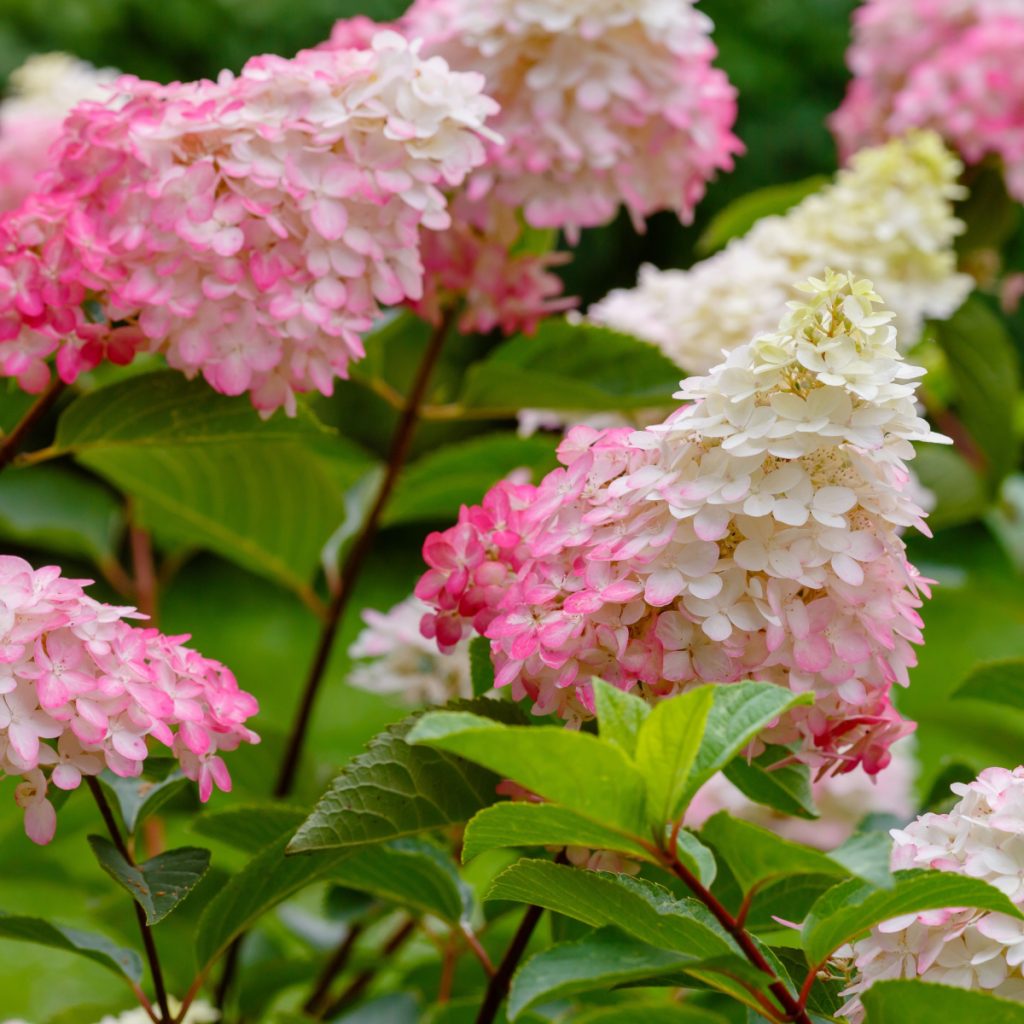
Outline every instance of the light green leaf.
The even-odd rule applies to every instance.
[[[0,913],[0,937],[36,944],[76,954],[89,959],[136,983],[141,982],[143,971],[142,961],[135,951],[118,946],[103,936],[57,925],[40,918]]]
[[[113,795],[128,833],[133,835],[141,822],[157,811],[170,799],[192,784],[179,770],[174,770],[165,778],[159,781],[136,778],[124,778],[105,770],[99,779],[106,790]]]
[[[1024,659],[1008,659],[979,665],[964,681],[952,694],[952,699],[967,699],[983,701],[994,704],[1024,709]]]
[[[210,862],[210,851],[194,847],[183,847],[167,851],[137,866],[130,864],[110,841],[101,836],[89,835],[89,842],[102,868],[130,894],[143,907],[148,925],[155,925],[168,916],[191,892],[207,872]]]
[[[514,977],[509,997],[508,1019],[515,1021],[521,1013],[537,1005],[595,990],[607,990],[626,983],[634,983],[677,972],[681,965],[692,962],[692,958],[676,952],[661,950],[637,941],[612,928],[603,928],[576,942],[557,944],[537,954],[523,964]]]
[[[482,810],[469,822],[464,836],[463,859],[467,861],[490,849],[523,846],[559,846],[572,845],[617,851],[648,860],[652,859],[650,852],[634,837],[612,827],[595,822],[567,808],[553,804],[518,802],[502,802]]]
[[[369,456],[342,437],[331,437],[307,412],[292,420],[280,415],[263,423],[245,398],[220,397],[201,381],[189,382],[178,372],[160,372],[140,375],[80,397],[64,412],[58,424],[56,446],[135,499],[138,522],[165,541],[205,547],[299,592],[306,593],[319,565],[320,551],[345,515],[344,493],[370,466]]]
[[[631,758],[635,757],[638,737],[641,727],[650,714],[650,705],[637,695],[628,693],[595,677],[592,683],[600,736],[605,740],[616,744]]]
[[[808,766],[798,763],[786,764],[780,767],[773,767],[791,755],[785,747],[769,746],[758,757],[751,761],[741,757],[736,757],[724,767],[723,773],[744,795],[755,802],[772,808],[784,814],[807,819],[814,819],[818,817],[815,807]]]
[[[934,1024],[946,1021],[962,1024],[1024,1024],[1024,1003],[999,998],[986,992],[968,990],[914,980],[893,980],[876,982],[863,996],[867,1024]]]
[[[250,854],[254,854],[284,836],[294,834],[307,816],[307,811],[277,803],[268,803],[229,808],[219,812],[203,814],[195,819],[191,826],[193,831],[205,837],[218,840],[233,848]]]
[[[644,780],[620,748],[589,734],[552,726],[508,726],[464,712],[428,712],[415,725],[407,738],[410,744],[422,744],[460,756],[515,781],[547,800],[559,803],[596,822],[611,825],[634,835],[643,833]]]
[[[710,887],[717,875],[717,864],[713,853],[689,830],[682,828],[677,835],[677,855],[683,863],[706,887]]]
[[[338,848],[399,837],[465,821],[496,800],[495,788],[500,780],[493,773],[443,751],[408,744],[405,738],[421,714],[417,714],[392,727],[371,741],[366,752],[348,762],[298,830],[288,852]],[[492,700],[477,700],[464,705],[479,713],[517,721],[524,719],[521,711],[510,703]]]
[[[705,685],[660,702],[642,724],[637,739],[636,764],[646,784],[648,822],[659,833],[668,822],[674,821],[685,809],[684,794],[714,699],[715,685]]]
[[[892,847],[892,841],[887,831],[864,831],[855,833],[841,845],[828,854],[831,859],[844,867],[851,873],[881,888],[891,887],[893,883],[890,862]]]
[[[904,914],[950,907],[962,907],[996,911],[1024,920],[1024,916],[1002,892],[980,880],[947,872],[914,870],[895,872],[893,888],[880,889],[859,879],[850,879],[830,889],[815,902],[801,928],[804,950],[810,965],[820,965],[837,949],[879,923]]]
[[[512,434],[494,434],[448,445],[423,456],[403,471],[384,517],[386,526],[428,520],[455,520],[461,505],[478,504],[489,488],[512,471],[521,468],[530,470],[535,481],[557,466],[553,439],[543,434],[524,439]]]

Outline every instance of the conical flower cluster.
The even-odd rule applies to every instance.
[[[686,270],[660,270],[646,265],[635,288],[615,291],[591,309],[588,316],[598,322],[652,342],[688,373],[705,373],[723,354],[762,331],[772,330],[794,293],[794,282],[821,273],[826,266],[841,266],[872,280],[896,315],[895,323],[905,349],[917,341],[926,318],[942,319],[952,315],[970,292],[972,280],[957,272],[953,241],[965,228],[953,214],[953,201],[966,194],[957,181],[963,166],[934,133],[920,132],[882,146],[858,152],[832,182],[780,216],[761,218],[745,236],[733,240],[724,250]]]
[[[421,628],[448,650],[473,630],[490,638],[498,684],[531,701],[536,711],[578,720],[593,714],[591,679],[593,675],[656,700],[698,683],[757,679],[815,694],[815,705],[791,712],[764,735],[771,742],[798,744],[799,757],[823,768],[881,770],[889,760],[889,744],[913,728],[896,713],[889,696],[893,683],[905,685],[922,635],[918,611],[928,587],[908,561],[898,531],[925,523],[907,488],[913,441],[940,441],[915,411],[915,379],[924,372],[902,361],[891,320],[869,282],[831,272],[802,286],[808,300],[794,304],[778,329],[734,350],[708,377],[685,380],[678,396],[687,402],[664,422],[643,430],[574,428],[560,446],[561,467],[536,486],[499,482],[478,506],[462,508],[457,526],[427,538],[423,552],[430,567],[415,592],[434,607]]]

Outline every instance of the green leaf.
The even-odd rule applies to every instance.
[[[137,520],[164,541],[205,547],[298,592],[306,593],[317,570],[322,547],[345,516],[344,491],[369,469],[369,456],[340,437],[331,437],[307,412],[292,420],[281,415],[263,423],[246,398],[220,397],[201,381],[189,382],[177,371],[141,375],[82,396],[65,411],[59,423],[55,445],[135,499]]]
[[[677,855],[684,864],[705,886],[710,887],[717,875],[717,864],[713,853],[692,832],[682,827],[677,834]]]
[[[306,811],[276,803],[268,803],[230,808],[216,813],[204,814],[196,818],[191,825],[193,831],[208,838],[218,840],[240,851],[253,854],[286,835],[293,835],[308,815]]]
[[[127,862],[111,841],[96,835],[89,835],[89,842],[102,868],[130,894],[143,907],[148,925],[155,925],[168,916],[191,892],[207,872],[211,857],[210,850],[193,847],[183,847],[167,851],[137,866]]]
[[[790,691],[771,684],[747,682],[713,686],[714,701],[683,798],[687,802],[708,779],[727,765],[762,729],[792,707],[814,703],[811,694],[794,695]]]
[[[137,984],[142,981],[143,967],[141,959],[134,951],[118,946],[103,936],[57,925],[40,918],[18,915],[12,915],[0,912],[0,937],[31,943],[69,952],[87,958],[128,979]]]
[[[818,191],[830,182],[830,177],[823,175],[816,175],[799,181],[769,186],[746,193],[715,214],[698,240],[696,248],[700,255],[705,256],[721,248],[732,239],[746,234],[763,217],[783,214],[810,194]]]
[[[641,727],[650,714],[650,705],[637,695],[625,692],[595,677],[592,682],[600,737],[617,745],[631,758],[635,758],[638,738]]]
[[[514,434],[495,434],[448,445],[425,455],[404,470],[384,516],[385,526],[428,520],[455,520],[461,505],[477,504],[494,483],[520,467],[530,470],[535,481],[557,466],[553,438],[542,435],[522,439]]]
[[[603,928],[578,941],[555,945],[537,954],[523,964],[514,977],[509,996],[508,1017],[513,1022],[523,1012],[537,1005],[591,991],[611,989],[619,985],[639,982],[675,972],[692,959],[677,952],[661,950],[637,941],[612,928]]]
[[[464,836],[463,859],[467,861],[490,849],[523,846],[557,846],[573,845],[617,851],[651,861],[650,852],[635,838],[621,831],[586,818],[574,811],[558,805],[523,802],[502,802],[482,810],[469,822]]]
[[[875,982],[863,995],[867,1024],[933,1024],[940,1021],[993,1024],[1024,1024],[1024,1004],[1000,998],[985,992],[968,990],[914,980],[891,980]]]
[[[715,685],[705,685],[660,702],[642,724],[637,738],[636,763],[646,783],[648,821],[659,833],[666,824],[678,818],[685,808],[684,794],[714,699]]]
[[[601,1007],[579,1013],[573,1017],[573,1024],[637,1024],[641,1021],[645,1024],[727,1024],[727,1018],[711,1011],[696,1006],[661,1004],[631,1003],[619,1006]]]
[[[488,900],[507,900],[540,906],[583,922],[595,928],[612,926],[659,949],[670,950],[702,960],[736,952],[736,948],[705,907],[694,899],[678,899],[660,885],[639,878],[577,869],[543,860],[526,860],[513,864],[494,879],[486,896]]]
[[[474,696],[481,697],[494,689],[495,672],[491,654],[490,642],[486,637],[476,636],[470,641],[470,659],[471,681]]]
[[[801,929],[804,949],[810,965],[820,965],[839,947],[855,939],[874,925],[904,914],[951,907],[962,907],[996,911],[1024,920],[1024,916],[1003,893],[983,881],[947,872],[910,870],[895,872],[893,888],[880,889],[859,879],[850,879],[828,890],[813,905]]]
[[[100,566],[114,563],[124,526],[122,504],[113,491],[99,481],[67,466],[42,464],[32,467],[5,472],[0,478],[0,537],[18,544],[49,549],[64,555],[83,556]]]
[[[765,828],[731,817],[724,811],[711,816],[701,829],[701,836],[713,845],[721,858],[725,860],[744,893],[767,881],[791,875],[812,874],[829,874],[845,877],[849,872],[824,854],[782,838]]]
[[[496,800],[495,788],[500,780],[491,772],[442,751],[408,744],[405,738],[421,715],[417,713],[372,739],[365,753],[348,762],[295,835],[288,852],[338,848],[399,837],[465,821]],[[480,713],[522,722],[522,712],[510,703],[491,700],[476,700],[464,706]]]
[[[1024,710],[1024,659],[1007,659],[983,664],[974,669],[964,681],[952,694],[952,699],[970,699]]]
[[[129,834],[134,834],[142,820],[155,813],[169,800],[190,785],[190,781],[180,771],[174,770],[164,780],[157,781],[135,778],[122,778],[107,770],[100,776],[100,780],[106,790],[114,796],[124,824]]]
[[[837,848],[831,851],[828,855],[832,860],[844,867],[851,873],[882,888],[892,887],[893,879],[890,867],[892,840],[887,831],[862,831],[853,835]]]
[[[1018,358],[1014,345],[1001,318],[977,295],[970,297],[951,319],[936,324],[935,329],[955,380],[957,393],[956,404],[963,425],[984,454],[988,463],[990,483],[994,486],[1016,465],[1019,449],[1014,428],[1014,410],[1020,383]]]
[[[553,726],[509,726],[465,712],[436,711],[425,714],[409,732],[408,743],[427,745],[462,757],[512,779],[546,799],[563,805],[596,822],[611,825],[634,835],[643,833],[644,782],[638,771],[621,749],[592,735]]]
[[[336,853],[285,857],[288,840],[286,835],[263,849],[236,874],[227,883],[207,905],[198,922],[195,940],[197,961],[201,971],[208,969],[236,937],[269,910],[303,888],[330,877],[346,854]]]
[[[678,389],[680,370],[654,346],[603,327],[553,318],[543,322],[534,337],[516,337],[499,347],[490,357],[470,368],[459,403],[478,414],[511,415],[527,403],[532,407],[565,410],[627,410],[671,405],[674,392]]]
[[[773,766],[789,757],[791,752],[785,747],[769,746],[752,762],[740,757],[735,758],[725,766],[723,773],[732,784],[751,800],[759,804],[770,807],[784,814],[807,819],[814,819],[818,817],[815,807],[808,766],[798,763],[784,764],[778,768]]]
[[[922,485],[935,495],[936,507],[929,512],[928,521],[930,528],[936,531],[976,520],[982,517],[992,501],[984,478],[959,451],[949,446],[924,443],[918,446],[913,468]]]

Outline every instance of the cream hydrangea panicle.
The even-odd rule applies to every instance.
[[[19,557],[0,556],[0,772],[21,778],[13,797],[24,811],[26,832],[35,843],[47,844],[55,834],[56,814],[47,796],[49,785],[62,790],[76,790],[85,776],[96,776],[106,769],[121,777],[138,777],[149,754],[150,739],[169,748],[187,777],[198,782],[200,799],[208,801],[214,786],[228,792],[232,785],[221,754],[260,740],[244,723],[259,710],[255,698],[240,689],[230,670],[183,645],[188,636],[165,636],[155,629],[131,626],[128,620],[142,617],[132,609],[101,604],[84,594],[83,581],[64,578],[57,567],[34,568]]]
[[[722,353],[773,327],[794,293],[793,283],[828,266],[841,266],[873,280],[895,314],[895,325],[907,349],[919,339],[925,318],[944,319],[957,310],[972,288],[971,278],[957,272],[953,241],[965,228],[953,214],[953,201],[966,194],[957,181],[963,166],[932,132],[916,132],[903,139],[855,154],[849,168],[840,171],[834,181],[781,215],[761,219],[745,236],[732,240],[725,249],[686,270],[664,270],[643,266],[636,288],[616,291],[591,308],[588,315],[595,321],[655,343],[686,372],[703,373],[718,362]]]
[[[824,770],[881,770],[889,761],[888,746],[913,728],[891,706],[891,685],[906,685],[922,635],[918,609],[929,588],[907,559],[898,531],[912,525],[926,531],[922,511],[907,494],[907,461],[915,456],[912,441],[942,441],[915,412],[915,379],[925,372],[902,361],[891,320],[869,282],[830,272],[801,286],[807,301],[793,303],[780,328],[736,349],[705,378],[690,378],[681,385],[684,404],[665,421],[642,430],[574,428],[559,447],[560,467],[536,486],[502,481],[476,506],[462,508],[456,526],[425,541],[426,572],[415,592],[432,607],[420,627],[446,651],[474,631],[490,638],[498,686],[510,685],[516,699],[528,698],[537,714],[556,712],[573,722],[593,715],[593,676],[657,700],[702,682],[769,681],[816,695],[815,705],[793,710],[763,735],[766,741],[798,745],[798,756]]]
[[[86,99],[101,99],[118,73],[110,69],[97,69],[85,61],[57,52],[32,56],[9,76],[10,95],[0,104],[0,213],[14,208],[34,190],[38,176],[47,168],[50,149],[58,139],[64,119],[75,105]]]
[[[846,59],[854,75],[842,104],[830,122],[845,155],[913,128],[930,127],[937,131],[971,164],[992,156],[1002,161],[1009,190],[1017,199],[1024,200],[1024,69],[1019,58],[1024,46],[1024,0],[868,0],[854,12],[854,37]]]
[[[742,147],[731,131],[736,115],[735,92],[723,72],[711,66],[716,52],[710,37],[712,23],[685,0],[492,0],[415,0],[401,23],[406,35],[425,38],[426,52],[443,56],[456,69],[484,74],[488,91],[503,108],[494,125],[507,144],[490,147],[488,163],[472,175],[467,194],[475,200],[489,194],[500,204],[521,209],[532,226],[564,228],[570,233],[609,221],[623,203],[638,224],[655,210],[672,209],[688,220],[716,171],[732,169],[733,157]]]
[[[908,977],[969,989],[981,989],[1014,1001],[1024,1001],[1024,923],[1003,914],[958,908],[904,915],[877,926],[868,937],[855,943],[849,953],[858,973],[845,994],[850,999],[840,1012],[855,1022],[863,1020],[862,994],[878,980]],[[1024,904],[1024,766],[1014,769],[986,768],[973,783],[952,785],[952,792],[961,798],[948,814],[926,813],[903,829],[893,830],[892,869],[927,868],[958,873],[989,882],[1019,905]]]
[[[159,85],[124,76],[108,103],[83,103],[70,115],[41,191],[0,221],[0,372],[37,391],[47,380],[46,358],[56,352],[59,375],[68,382],[106,357],[121,364],[141,350],[164,352],[169,363],[191,377],[199,373],[222,394],[249,393],[257,409],[295,411],[296,392],[316,390],[326,394],[363,350],[361,337],[384,306],[422,298],[421,230],[444,230],[450,223],[445,194],[485,160],[484,140],[499,141],[483,122],[496,110],[479,74],[452,72],[441,57],[421,57],[418,45],[393,32],[380,32],[365,49],[304,51],[291,60],[267,55],[250,60],[237,77],[225,72],[214,82]]]
[[[362,612],[366,626],[349,649],[350,658],[359,660],[348,676],[349,683],[359,688],[382,694],[400,694],[410,705],[443,704],[458,697],[467,698],[473,695],[471,678],[468,637],[448,653],[440,652],[436,644],[422,636],[419,625],[429,607],[413,595],[385,612],[370,609]]]

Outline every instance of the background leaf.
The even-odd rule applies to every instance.
[[[756,803],[770,807],[784,814],[807,819],[814,819],[818,817],[815,805],[808,766],[801,763],[786,764],[775,767],[791,754],[785,747],[769,746],[752,761],[737,756],[722,769],[725,777],[745,795]]]

